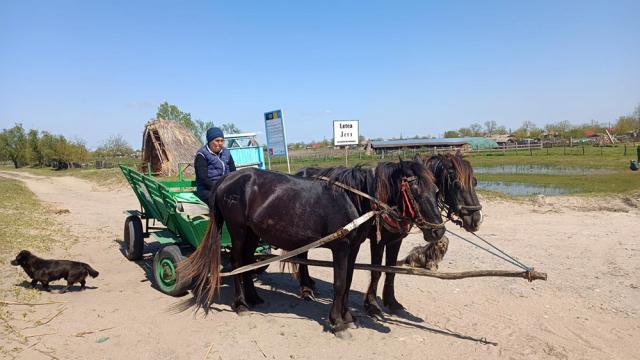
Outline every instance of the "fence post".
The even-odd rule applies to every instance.
[[[624,149],[624,156],[628,155],[627,154],[627,145],[625,142]]]
[[[582,145],[582,149],[583,157],[585,155],[585,151],[584,144]]]

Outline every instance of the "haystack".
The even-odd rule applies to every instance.
[[[146,174],[148,164],[151,163],[152,173],[157,176],[176,176],[178,172],[178,164],[186,163],[191,164],[184,173],[187,175],[194,175],[193,163],[196,152],[202,145],[200,141],[185,127],[181,124],[175,121],[157,119],[146,124],[143,137],[142,154],[142,171]],[[182,165],[183,168],[187,165]]]

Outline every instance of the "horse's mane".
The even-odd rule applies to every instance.
[[[451,162],[456,178],[460,183],[463,190],[468,190],[473,188],[472,181],[473,183],[473,170],[469,162],[463,158],[463,156],[459,153],[452,154],[451,152],[446,154],[441,154],[433,155],[423,160],[426,166],[430,168],[432,165],[435,169],[439,166],[444,166],[444,159],[448,160]]]
[[[373,196],[375,192],[375,180],[371,170],[360,165],[351,168],[347,168],[342,166],[330,168],[307,168],[297,173],[296,176],[308,176],[306,177],[322,176],[329,179],[328,183],[333,191],[342,192],[346,192],[359,212],[369,211],[369,201],[354,193],[337,186],[330,186],[334,182],[339,182]]]
[[[389,199],[390,194],[396,194],[400,192],[399,185],[406,170],[410,171],[415,175],[420,186],[430,188],[434,186],[435,180],[431,173],[424,164],[413,161],[400,161],[397,163],[379,163],[375,170],[376,176],[376,196],[381,202],[389,204],[390,200],[395,201],[395,199]]]

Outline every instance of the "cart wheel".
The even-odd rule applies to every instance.
[[[179,274],[177,271],[177,264],[185,258],[177,245],[167,245],[160,249],[155,255],[153,261],[153,273],[155,282],[159,290],[164,293],[173,296],[181,296],[187,293],[187,292],[191,285],[187,282],[181,281]]]
[[[141,260],[143,253],[144,241],[142,224],[141,219],[137,216],[128,216],[125,221],[124,228],[124,248],[125,256],[130,260]]]

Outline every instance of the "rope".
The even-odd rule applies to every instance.
[[[472,232],[472,234],[501,253],[506,256],[513,261],[519,264],[520,267],[528,271],[530,271],[534,269],[524,264],[518,260],[506,253],[492,244],[475,233]]]
[[[533,268],[527,266],[505,253],[504,252],[480,237],[478,235],[474,234],[479,238],[501,253],[505,255],[506,257],[496,253],[485,247],[479,245],[457,234],[450,231],[451,230],[446,230],[446,232],[455,236],[493,255],[524,270],[528,272],[533,271]]]

